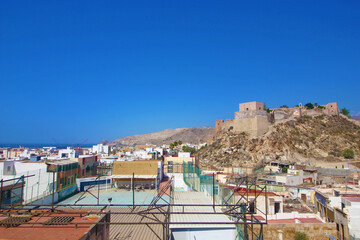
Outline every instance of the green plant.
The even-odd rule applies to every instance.
[[[182,150],[185,152],[191,152],[189,153],[194,154],[196,151],[196,149],[188,146],[183,146]]]
[[[346,116],[349,117],[350,117],[350,111],[348,109],[344,108],[342,110],[341,108],[341,113]]]
[[[175,141],[169,145],[170,149],[174,149],[177,145],[178,146],[182,145],[182,141],[180,139],[179,141]]]
[[[267,109],[266,103],[264,103],[264,110],[268,113],[269,113],[273,110],[270,110],[268,107]]]
[[[313,104],[309,102],[310,103],[305,104],[305,107],[308,109],[313,109],[314,107],[314,105]]]
[[[349,159],[353,159],[355,154],[353,149],[345,149],[342,153],[345,158]]]
[[[287,173],[289,168],[289,167],[284,166],[282,169],[282,173]]]
[[[295,232],[295,238],[293,239],[298,240],[307,240],[308,238],[306,234],[301,232]]]
[[[286,105],[282,105],[282,106],[279,107],[281,108],[290,108]]]

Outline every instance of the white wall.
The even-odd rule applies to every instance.
[[[152,155],[149,155],[147,151],[141,150],[136,150],[138,151],[134,151],[133,155],[136,157],[144,159],[147,159],[152,157]]]
[[[95,144],[92,148],[92,152],[95,153],[104,153],[109,154],[110,150],[110,147],[106,145],[100,144],[96,145]]]
[[[172,239],[177,240],[216,240],[231,239],[235,239],[236,235],[236,229],[210,229],[213,227],[208,227],[210,228],[198,228],[178,230],[172,229]]]
[[[170,177],[174,177],[173,185],[174,189],[174,191],[189,191],[190,189],[185,183],[183,179],[183,173],[169,173],[165,174],[168,175]]]
[[[350,236],[357,238],[355,239],[360,239],[360,202],[351,202],[351,206],[348,206],[346,207],[348,211],[348,224]]]
[[[15,170],[15,175],[7,176],[6,175],[6,179],[14,178],[23,176],[29,176],[33,175],[35,176],[25,178],[24,193],[24,199],[25,203],[28,203],[44,196],[48,194],[52,191],[53,174],[46,171],[47,167],[45,163],[29,162],[14,162]],[[0,177],[4,179],[3,172],[4,171],[0,171],[1,176]],[[0,165],[3,169],[3,162]],[[56,181],[56,173],[55,175],[55,183]]]
[[[302,184],[302,177],[300,176],[295,176],[287,175],[285,176],[276,176],[276,182],[286,184],[284,185],[289,185],[294,186]]]
[[[178,155],[178,157],[190,157],[191,153],[189,152],[179,152]]]

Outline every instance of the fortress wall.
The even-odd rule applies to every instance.
[[[252,137],[256,137],[261,135],[267,132],[269,128],[270,124],[270,123],[267,116],[256,116],[252,118],[236,119],[235,119],[231,121],[226,121],[223,126],[223,130],[225,131],[229,131],[239,133],[244,132],[248,134]]]
[[[235,112],[234,115],[234,119],[235,119],[252,118],[259,115],[263,116],[267,116],[269,114],[266,111],[262,110],[257,110],[255,111],[243,111]]]
[[[256,121],[256,130],[257,128],[256,136],[260,136],[266,133],[269,129],[269,126],[272,124],[268,121],[268,117],[266,116],[257,116],[255,117]]]

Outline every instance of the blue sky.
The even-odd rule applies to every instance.
[[[360,1],[162,1],[13,1],[0,1],[0,100],[1,106],[0,129],[0,143],[80,143],[86,139],[91,143],[171,128],[198,126],[214,126],[215,119],[233,118],[233,113],[238,110],[238,103],[255,100],[265,102],[269,108],[285,104],[293,106],[299,103],[316,102],[320,104],[337,101],[341,107],[347,107],[355,115],[360,115],[360,16]]]

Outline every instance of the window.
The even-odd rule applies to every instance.
[[[11,170],[11,166],[7,166],[7,171],[10,172]]]
[[[250,108],[246,108],[247,112],[249,109]]]

